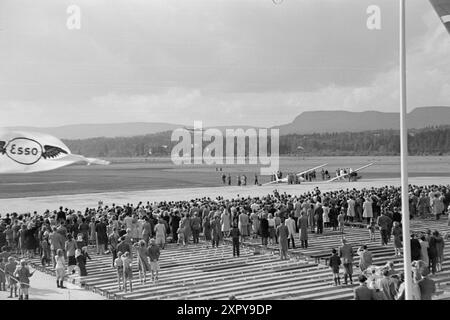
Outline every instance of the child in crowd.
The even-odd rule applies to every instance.
[[[123,269],[122,252],[120,251],[118,252],[117,253],[117,257],[114,262],[114,267],[116,268],[117,272],[118,285],[118,289],[121,290],[121,279],[123,280],[124,273]]]
[[[63,282],[65,277],[65,267],[66,269],[64,254],[62,249],[58,249],[57,252],[56,256],[54,258],[56,262],[55,270],[56,272],[57,283],[57,287],[63,289],[67,288],[63,286]]]
[[[376,226],[375,221],[372,217],[370,220],[370,222],[367,227],[367,228],[369,231],[370,241],[376,241]]]
[[[20,293],[19,300],[28,300],[29,298],[29,285],[30,281],[29,278],[35,273],[33,272],[35,271],[31,272],[30,271],[25,260],[23,258],[20,262],[20,266],[15,270],[14,274],[17,278],[20,284]]]
[[[127,282],[129,282],[130,288],[130,292],[132,292],[132,280],[133,276],[132,267],[132,261],[129,255],[129,252],[125,252],[121,257],[123,265],[123,269],[124,277],[123,275],[124,281],[124,291],[127,292]]]
[[[13,298],[13,290],[14,292],[14,296],[18,298],[17,289],[17,281],[14,275],[15,269],[16,271],[17,264],[14,258],[9,256],[8,261],[8,262],[5,266],[5,272],[6,280],[10,289],[10,296],[7,298]]]
[[[49,235],[47,231],[45,231],[41,243],[42,251],[41,262],[42,266],[50,266],[51,260],[51,253],[49,241],[48,242]]]
[[[340,280],[339,271],[341,263],[341,260],[338,254],[337,255],[337,250],[333,248],[331,257],[329,259],[329,265],[332,271],[333,275],[334,284],[335,286],[340,285]]]
[[[177,231],[178,237],[178,241],[177,245],[183,244],[181,245],[186,246],[184,234],[184,232],[183,228],[179,227]]]
[[[159,266],[160,248],[156,244],[155,239],[151,239],[150,241],[150,245],[148,249],[148,255],[150,259],[150,260],[151,274],[152,272],[151,279],[152,281],[156,281],[158,280]]]

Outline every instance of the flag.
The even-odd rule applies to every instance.
[[[450,33],[450,0],[430,0],[431,3],[441,20],[449,33]]]
[[[59,168],[79,162],[85,162],[88,164],[93,164],[108,165],[108,161],[92,158],[87,158],[80,155],[72,154],[68,147],[62,141],[57,138],[47,134],[32,132],[18,131],[0,130],[0,174],[11,173],[27,173],[53,170]]]

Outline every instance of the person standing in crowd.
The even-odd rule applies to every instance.
[[[421,300],[432,300],[432,296],[437,293],[436,292],[436,285],[435,281],[429,278],[429,273],[426,269],[422,271],[421,278],[418,282],[418,285],[420,290],[420,294]]]
[[[138,264],[139,279],[141,284],[145,284],[146,282],[146,275],[149,270],[150,272],[150,266],[148,262],[148,249],[146,248],[146,244],[144,240],[140,240],[139,242],[134,245],[137,250]]]
[[[158,221],[158,223],[155,227],[156,243],[162,249],[164,249],[165,245],[166,233],[166,228],[162,220],[162,218],[161,217]]]
[[[402,248],[403,247],[402,240],[402,228],[399,222],[397,221],[394,222],[394,227],[392,231],[392,235],[394,236],[394,241],[395,255],[397,256],[401,256]]]
[[[260,228],[262,244],[263,248],[266,249],[268,244],[269,232],[269,223],[267,217],[267,213],[263,213],[260,222]]]
[[[124,286],[124,292],[127,292],[127,284],[129,283],[130,288],[130,292],[132,292],[133,291],[132,286],[133,275],[132,264],[132,259],[130,256],[129,252],[124,252],[122,256],[121,257],[123,266],[123,270],[124,276],[123,274]]]
[[[14,258],[14,257],[10,256],[8,259],[8,263],[5,266],[5,274],[6,280],[10,289],[10,294],[7,298],[13,298],[13,291],[14,293],[14,297],[18,297],[17,290],[17,286],[18,284],[16,279],[14,275],[14,273],[17,267],[17,263]]]
[[[120,251],[117,252],[117,257],[114,262],[114,268],[116,269],[117,273],[118,289],[119,291],[122,290],[121,285],[121,278],[123,281],[124,272],[123,267],[122,252]]]
[[[428,197],[426,196],[424,192],[422,192],[418,201],[417,207],[417,211],[420,217],[422,218],[426,218],[430,212],[430,201]]]
[[[442,271],[442,266],[444,259],[444,250],[445,242],[443,238],[437,230],[436,229],[433,233],[435,240],[436,249],[437,253],[436,266],[436,271]]]
[[[114,226],[113,231],[109,236],[108,241],[109,239],[109,249],[112,254],[112,264],[114,268],[114,261],[116,260],[117,256],[117,249],[119,242],[120,237],[119,236],[118,231],[116,227],[115,228]]]
[[[385,213],[386,212],[382,212],[381,216],[379,216],[377,220],[377,224],[380,230],[381,240],[381,245],[383,246],[387,246],[389,241],[389,228],[392,221]]]
[[[238,225],[241,237],[241,241],[242,243],[245,241],[246,237],[250,235],[249,232],[249,217],[247,213],[243,210],[241,210],[241,212],[238,217]]]
[[[443,198],[441,198],[441,196],[439,192],[436,192],[432,197],[430,203],[432,213],[436,218],[436,220],[439,220],[441,215],[444,211],[445,207],[444,208]]]
[[[68,239],[65,243],[65,252],[67,256],[68,260],[68,272],[69,276],[75,273],[75,267],[77,266],[77,262],[75,256],[75,252],[77,248],[77,245],[71,234],[68,234]]]
[[[191,226],[193,237],[193,243],[195,244],[199,243],[199,238],[201,227],[201,220],[196,211],[194,214],[194,216],[191,220]]]
[[[14,275],[18,280],[20,284],[19,300],[29,300],[29,292],[30,282],[29,278],[35,273],[30,271],[24,258],[20,261],[20,265],[17,268],[14,273]]]
[[[359,267],[362,273],[364,273],[367,269],[370,265],[371,266],[373,261],[371,252],[369,251],[368,250],[367,245],[363,245],[358,249],[357,253],[359,256],[360,257],[359,262]]]
[[[154,239],[150,239],[150,245],[147,250],[148,252],[148,256],[150,260],[151,277],[151,281],[158,281],[159,277],[159,266],[160,250],[159,246],[157,246],[155,241]]]
[[[411,234],[410,246],[411,248],[411,261],[417,261],[421,259],[421,253],[422,251],[420,241],[417,239],[415,233]]]
[[[293,249],[297,248],[295,246],[295,222],[292,216],[292,214],[290,214],[288,218],[288,219],[285,220],[285,226],[287,227],[288,231],[288,250],[290,246],[290,244],[291,240],[292,242],[292,247]]]
[[[81,220],[81,223],[78,227],[79,232],[82,236],[82,238],[84,242],[83,246],[87,246],[89,243],[89,225],[86,221],[86,218],[83,217]]]
[[[374,217],[373,212],[373,204],[372,199],[368,196],[367,196],[363,204],[363,218],[366,218],[368,224],[370,221],[370,219]]]
[[[178,243],[178,232],[177,232],[180,225],[180,221],[181,219],[178,211],[177,210],[171,215],[170,226],[172,233],[172,242],[174,243]],[[153,228],[150,229],[153,230]]]
[[[238,227],[235,223],[230,233],[230,235],[232,239],[233,253],[233,257],[237,256],[238,258],[240,254],[239,246],[240,232]]]
[[[359,286],[354,289],[354,300],[376,300],[374,290],[368,288],[366,281],[367,281],[367,277],[362,274],[358,276]]]
[[[376,227],[375,220],[372,218],[367,226],[367,228],[369,231],[370,242],[375,241],[376,241]]]
[[[5,273],[7,260],[6,257],[0,256],[0,291],[7,291],[6,286],[6,275]]]
[[[107,228],[105,219],[101,219],[96,225],[95,231],[96,231],[98,250],[100,255],[104,255],[107,248],[108,241]]]
[[[339,249],[339,256],[340,256],[343,263],[344,269],[344,284],[347,285],[347,279],[351,280],[350,281],[350,284],[353,284],[352,276],[353,274],[353,248],[348,243],[346,239],[342,239],[342,245]]]
[[[436,273],[436,269],[438,257],[438,249],[436,241],[436,233],[434,232],[429,239],[428,246],[429,244],[428,251],[429,263],[429,267],[433,275],[437,274]]]
[[[323,209],[321,204],[320,201],[317,205],[317,207],[315,210],[315,219],[317,231],[317,234],[322,234],[323,232]]]
[[[342,208],[338,216],[337,215],[338,224],[339,232],[340,230],[342,237],[344,233],[345,223],[345,219],[344,208]]]
[[[55,256],[56,266],[55,266],[57,286],[59,288],[64,289],[67,287],[64,287],[63,283],[65,276],[65,269],[66,271],[65,262],[64,253],[62,249],[58,249]]]
[[[285,222],[282,218],[281,223],[277,228],[277,235],[279,243],[280,256],[281,260],[286,260],[288,259],[287,255],[288,247],[288,242],[289,230],[287,226],[286,227]]]
[[[308,218],[305,212],[302,212],[302,216],[301,217],[298,221],[299,227],[299,237],[301,244],[301,248],[307,249],[308,247]]]
[[[221,226],[220,219],[219,215],[215,214],[214,219],[211,223],[212,237],[212,248],[216,247],[217,248],[218,248],[221,234]]]
[[[89,224],[89,239],[90,245],[95,245],[97,249],[97,254],[99,254],[99,249],[97,241],[96,226],[95,217],[91,218],[91,222]]]
[[[203,231],[205,239],[205,241],[211,241],[211,223],[210,219],[211,219],[209,215],[205,215],[203,218]]]
[[[347,201],[347,216],[349,217],[349,221],[352,222],[353,222],[356,214],[355,209],[356,202],[355,201],[353,197],[354,196],[350,196],[348,200]]]
[[[421,251],[420,260],[424,261],[427,266],[429,266],[430,262],[428,252],[429,247],[429,243],[426,238],[423,234],[420,238],[419,242],[421,247]]]
[[[329,259],[329,267],[331,268],[333,275],[333,279],[335,287],[336,286],[340,285],[340,278],[339,271],[341,263],[341,260],[338,254],[337,253],[336,249],[333,248],[331,257]]]
[[[77,249],[75,253],[75,257],[77,262],[77,264],[80,280],[80,285],[84,287],[85,282],[84,282],[83,278],[87,276],[87,271],[86,267],[87,263],[87,259],[91,260],[91,258],[88,253],[87,251],[87,247],[85,246],[86,247],[82,247],[82,249]]]
[[[383,292],[385,297],[386,297],[386,300],[394,300],[397,295],[397,290],[396,292],[395,284],[391,278],[388,269],[384,269],[382,272],[383,276],[381,280],[380,281],[380,288]]]

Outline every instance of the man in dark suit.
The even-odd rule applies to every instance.
[[[354,289],[354,300],[376,300],[375,295],[373,290],[368,288],[366,283],[367,279],[366,276],[365,276],[361,274],[358,278],[360,285]]]
[[[388,217],[384,211],[381,216],[377,218],[377,223],[380,229],[381,239],[381,245],[384,246],[388,244],[389,236],[389,232],[390,226],[392,222],[391,218]]]

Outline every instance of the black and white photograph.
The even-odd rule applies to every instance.
[[[281,308],[276,301],[295,311],[301,300],[450,300],[450,0],[0,0],[0,300],[15,305],[27,300],[51,301],[76,300],[99,304],[111,301],[171,301],[166,315],[177,319],[252,316],[261,319],[274,316]]]

